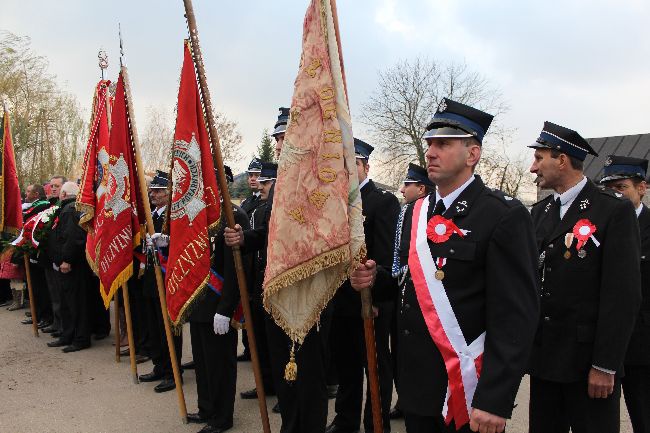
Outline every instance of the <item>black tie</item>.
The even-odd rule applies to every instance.
[[[560,197],[557,197],[555,200],[555,205],[557,209],[556,208],[555,215],[555,219],[558,224],[561,220],[561,202]]]
[[[441,215],[445,212],[446,208],[444,203],[442,199],[439,199],[435,205],[433,215]]]

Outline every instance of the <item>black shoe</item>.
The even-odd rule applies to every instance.
[[[152,372],[150,373],[144,374],[139,376],[139,380],[142,382],[152,382],[157,381],[163,378],[163,375],[158,373]]]
[[[56,331],[51,333],[50,332],[50,336],[54,338],[58,338],[57,339],[61,337],[62,333],[58,331]]]
[[[186,363],[181,364],[182,369],[186,369],[191,370],[195,369],[195,364],[194,360],[193,360]]]
[[[251,361],[251,356],[249,352],[245,352],[238,356],[237,355],[237,360],[238,362],[242,362]]]
[[[252,389],[247,391],[244,391],[240,393],[240,397],[243,399],[258,399],[256,387]],[[265,396],[275,396],[276,394],[274,390],[270,390],[267,388],[265,388]]]
[[[102,340],[108,337],[109,333],[110,332],[100,332],[102,333],[97,333],[93,335],[94,340],[98,340],[96,341]]]
[[[32,316],[31,311],[26,311],[25,314],[25,316],[31,318]]]
[[[68,353],[75,352],[86,349],[90,347],[90,345],[82,345],[82,346],[74,344],[72,344],[63,348],[62,350],[64,353]]]
[[[0,302],[0,307],[3,307],[11,305],[13,303],[13,299],[8,299],[10,300],[6,300],[1,303]]]
[[[401,419],[405,416],[404,415],[402,411],[399,407],[395,406],[390,412],[389,414],[389,418],[392,420]]]
[[[338,385],[328,385],[327,388],[327,393],[328,399],[335,399],[337,396],[338,389]]]
[[[325,431],[325,433],[359,433],[359,430],[356,429],[352,429],[342,428],[333,423],[329,425]]]
[[[166,378],[168,379],[163,379],[159,384],[154,387],[154,391],[157,393],[161,393],[165,392],[170,391],[176,388],[175,381],[171,378]]]
[[[37,325],[38,329],[42,330],[52,325],[51,321],[43,320],[37,323]],[[30,318],[29,320],[31,320]]]
[[[57,340],[50,342],[47,343],[47,346],[50,347],[61,347],[69,345],[69,343],[60,339],[57,339]]]
[[[34,324],[33,323],[33,322],[31,318],[27,318],[23,320],[22,319],[21,324],[28,325]]]
[[[51,333],[56,331],[59,330],[51,325],[42,329],[42,332],[47,333]]]
[[[208,425],[207,425],[197,433],[222,433],[232,428],[232,425],[225,427],[216,427]]]
[[[201,413],[188,413],[187,415],[187,419],[188,423],[206,423],[207,421],[204,417],[199,414]]]
[[[274,413],[279,414],[281,413],[279,401],[273,406],[272,411]]]

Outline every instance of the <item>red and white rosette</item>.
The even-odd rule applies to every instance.
[[[600,243],[593,235],[597,230],[595,225],[588,219],[580,219],[575,225],[573,229],[573,234],[578,241],[576,247],[577,250],[580,250],[585,243],[590,239],[592,240],[597,247],[600,246]]]
[[[453,233],[457,233],[459,236],[464,237],[465,233],[455,225],[453,221],[449,219],[447,219],[440,215],[435,215],[428,221],[426,232],[428,239],[435,243],[442,243],[447,241]]]

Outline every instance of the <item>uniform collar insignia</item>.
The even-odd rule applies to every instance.
[[[590,203],[589,199],[584,199],[579,202],[579,210],[582,211],[586,210],[590,205]]]

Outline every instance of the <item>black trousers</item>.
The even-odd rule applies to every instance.
[[[63,332],[62,317],[61,319],[62,313],[61,311],[62,307],[62,301],[60,273],[52,268],[52,264],[48,263],[44,269],[48,292],[50,297],[53,322],[52,326],[58,330]]]
[[[88,267],[87,271],[86,284],[88,293],[90,309],[91,327],[92,334],[107,335],[109,334],[111,329],[110,316],[110,310],[106,309],[104,305],[103,299],[100,293],[100,285],[99,278],[93,274],[92,270]]]
[[[254,327],[254,331],[258,354],[263,385],[266,393],[275,393],[275,389],[271,366],[271,360],[269,350],[265,321],[271,319],[262,304],[261,300],[252,299],[250,304]]]
[[[282,422],[281,433],[324,433],[327,420],[327,404],[326,375],[324,357],[324,344],[326,340],[322,333],[322,328],[313,327],[305,338],[304,342],[295,353],[297,368],[297,380],[291,384],[284,380],[285,365],[288,361],[292,343],[284,332],[271,318],[267,316],[266,322],[267,337],[275,386],[280,406]],[[321,315],[321,321],[327,320]]]
[[[206,419],[208,424],[217,428],[227,428],[233,425],[233,417],[236,387],[237,365],[236,357],[237,343],[237,331],[231,328],[226,335],[215,335],[212,323],[190,322],[190,327],[193,359],[195,363],[195,369],[197,388],[199,414]]]
[[[42,267],[34,263],[30,263],[30,273],[36,311],[38,321],[52,322],[52,307],[44,271]]]
[[[622,387],[625,400],[630,417],[634,433],[650,433],[650,365],[625,365],[625,376],[622,380]]]
[[[334,315],[330,340],[334,361],[337,367],[339,387],[335,404],[336,415],[332,423],[343,429],[356,430],[360,428],[363,396],[364,371],[367,364],[363,323],[363,319],[359,316],[355,317]],[[394,303],[383,303],[378,306],[380,315],[374,321],[381,403],[384,432],[390,432],[390,421],[389,417],[393,387],[392,366],[389,337],[394,307]],[[367,383],[365,407],[363,417],[363,424],[367,432],[372,430],[372,415],[370,391]]]
[[[154,373],[162,375],[167,379],[173,379],[173,371],[171,363],[164,325],[159,299],[152,297],[144,297],[147,320],[147,325],[149,336],[149,344],[148,351],[154,365]],[[182,343],[183,345],[182,335],[173,337],[178,364],[180,367],[182,354]]]
[[[81,347],[86,347],[90,346],[91,327],[90,318],[90,311],[91,307],[90,300],[92,296],[88,291],[96,289],[87,287],[88,277],[83,265],[72,264],[73,269],[66,274],[60,273],[58,277],[60,279],[62,300],[61,305],[61,317],[63,329],[61,339],[71,344]]]
[[[130,301],[132,321],[134,341],[137,354],[142,355],[149,356],[148,349],[148,330],[144,294],[143,296],[142,280],[138,278],[137,269],[128,282],[129,301]]]
[[[619,378],[615,380],[614,391],[609,397],[604,399],[600,398],[595,399],[589,398],[587,391],[588,387],[586,380],[572,383],[558,383],[531,377],[530,382],[529,427],[529,433],[568,433],[570,428],[572,433],[618,433],[620,429],[620,406],[621,386]]]
[[[405,425],[407,433],[471,433],[471,429],[469,428],[469,424],[465,425],[459,430],[456,429],[453,420],[449,426],[445,425],[442,415],[438,416],[423,416],[410,413],[404,413]]]

